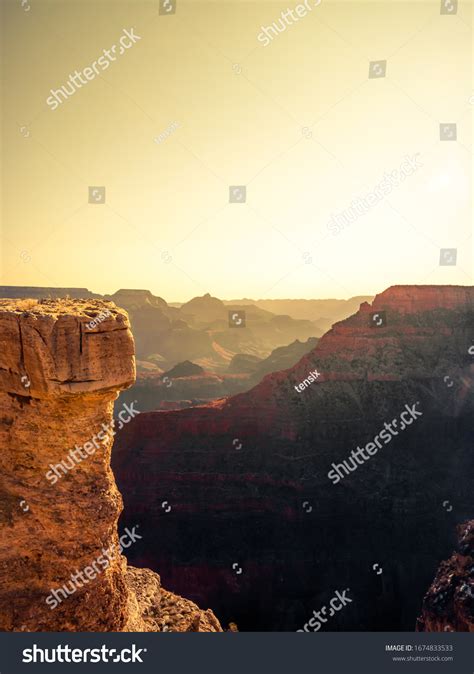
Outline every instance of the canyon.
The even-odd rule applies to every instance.
[[[123,395],[125,401],[138,400],[141,410],[179,409],[248,390],[260,381],[265,374],[292,366],[315,345],[315,340],[336,320],[350,315],[364,297],[345,300],[243,300],[222,301],[208,293],[184,303],[169,303],[147,290],[133,289],[122,289],[111,295],[100,295],[85,288],[67,288],[0,286],[0,297],[16,299],[72,299],[112,301],[127,311],[134,337],[137,357],[137,380]],[[245,329],[235,329],[229,325],[229,315],[236,311],[245,312]],[[183,363],[192,363],[183,369]]]
[[[275,349],[297,339],[305,340],[321,332],[314,321],[303,319],[294,319],[288,315],[277,315],[253,305],[226,304],[208,293],[178,306],[169,305],[166,301],[147,290],[122,289],[111,295],[101,296],[83,288],[36,288],[8,286],[0,286],[0,297],[39,299],[48,298],[96,299],[113,302],[127,311],[134,336],[139,371],[144,368],[159,375],[183,361],[190,360],[210,372],[226,373],[234,354],[245,353],[265,358]],[[246,312],[246,329],[232,329],[229,316],[234,311]]]
[[[248,390],[257,384],[265,374],[292,366],[298,362],[300,358],[314,347],[318,340],[313,337],[304,342],[298,340],[288,345],[273,350],[268,357],[263,359],[245,354],[237,354],[232,358],[227,373],[222,374],[208,371],[190,361],[179,363],[170,370],[163,372],[156,368],[150,369],[140,362],[137,368],[137,380],[134,386],[123,393],[121,398],[125,403],[137,399],[142,412],[160,409],[179,409],[203,404],[217,398],[220,398]]]
[[[207,371],[223,374],[228,372],[233,357],[240,354],[247,355],[261,360],[267,358],[273,350],[287,345],[296,340],[305,340],[322,335],[334,321],[344,318],[352,313],[366,297],[343,300],[243,300],[223,301],[207,293],[184,303],[169,303],[147,290],[133,289],[122,289],[111,295],[100,295],[85,288],[67,288],[0,286],[0,297],[16,299],[26,298],[35,299],[99,299],[113,302],[127,311],[134,336],[138,366],[159,374],[186,360],[190,360],[201,366]],[[246,329],[235,329],[230,325],[229,314],[236,311],[246,313]]]
[[[473,474],[474,288],[461,286],[393,286],[312,342],[295,342],[267,359],[239,358],[236,365],[256,380],[251,390],[208,401],[163,401],[185,409],[140,410],[113,436],[106,433],[92,451],[52,485],[46,476],[75,447],[88,448],[100,429],[113,423],[113,411],[133,401],[135,374],[134,340],[126,311],[101,298],[0,299],[0,521],[0,629],[10,631],[182,631],[220,632],[226,623],[234,630],[301,630],[316,607],[325,605],[336,591],[346,592],[352,601],[331,619],[331,630],[473,631]],[[332,465],[341,463],[353,447],[366,445],[388,421],[416,404],[422,413],[416,423],[394,434],[390,444],[335,485],[328,476]],[[210,375],[193,362],[183,362],[167,371],[174,388],[181,381]],[[303,390],[294,389],[314,370],[320,375]],[[110,549],[115,553],[97,574],[97,560]],[[263,372],[286,361],[290,369]],[[54,607],[45,600],[53,595],[58,600]]]
[[[158,574],[148,569],[130,567],[121,551],[123,544],[140,546],[144,536],[137,534],[138,524],[118,533],[117,522],[123,505],[110,465],[112,434],[99,432],[112,424],[113,406],[119,392],[135,382],[134,343],[127,314],[112,303],[91,299],[31,300],[0,300],[0,517],[2,528],[0,543],[0,631],[223,631],[211,610],[202,611],[196,604],[162,588]],[[74,446],[92,447],[93,451],[52,485],[46,477],[47,472],[59,464]],[[90,441],[95,435],[101,439],[94,449]]]
[[[372,303],[363,302],[355,314],[335,324],[301,360],[288,370],[271,373],[249,391],[185,409],[141,413],[117,435],[112,464],[126,505],[120,526],[139,523],[148,543],[126,552],[131,562],[159,570],[167,586],[201,604],[212,606],[223,622],[235,621],[241,630],[299,630],[316,606],[323,605],[336,589],[350,588],[353,603],[334,618],[333,630],[413,630],[426,592],[440,562],[455,546],[454,526],[472,518],[474,461],[472,446],[473,390],[474,288],[461,286],[394,286],[376,296]],[[384,424],[418,401],[424,416],[360,469],[335,485],[327,477],[332,464],[340,462],[353,447],[369,442]],[[301,393],[294,389],[315,368],[321,374],[317,381]]]

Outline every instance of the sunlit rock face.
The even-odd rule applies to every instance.
[[[0,513],[2,534],[0,541],[0,629],[31,631],[157,631],[164,627],[161,598],[175,606],[173,617],[168,618],[167,629],[185,630],[192,624],[204,632],[221,629],[212,612],[203,612],[194,604],[161,590],[159,576],[151,571],[130,568],[120,550],[122,544],[134,537],[133,526],[127,539],[119,538],[117,523],[123,505],[110,465],[114,431],[113,406],[119,392],[135,381],[134,344],[127,315],[110,302],[66,299],[45,301],[29,300],[0,300]],[[184,606],[179,612],[176,608],[177,601]]]

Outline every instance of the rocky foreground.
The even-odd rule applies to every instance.
[[[218,632],[223,630],[211,610],[203,611],[194,603],[164,590],[156,573],[128,566],[121,549],[140,542],[139,530],[132,527],[119,537],[117,523],[123,504],[110,467],[114,430],[112,418],[114,401],[120,391],[132,385],[135,379],[134,343],[127,314],[109,301],[65,300],[0,300],[0,517],[2,532],[0,540],[0,631],[178,631]],[[133,408],[125,413],[133,418]]]
[[[423,632],[428,631],[432,632],[445,631],[456,632],[461,631],[474,632],[474,519],[458,526],[458,548],[447,561],[441,563],[436,576],[423,601],[422,613],[417,622],[417,631]]]

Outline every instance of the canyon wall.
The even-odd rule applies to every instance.
[[[135,379],[134,344],[127,315],[109,301],[65,300],[0,300],[0,517],[1,521],[0,558],[0,630],[38,631],[222,631],[212,611],[202,611],[194,604],[162,589],[159,576],[149,570],[128,568],[122,549],[143,542],[140,529],[133,526],[118,534],[117,523],[123,505],[109,464],[115,429],[112,418],[113,406],[119,391],[132,385]],[[125,408],[119,425],[131,419],[138,412],[132,406]]]
[[[441,559],[447,557],[454,546],[453,525],[472,517],[474,464],[472,445],[474,398],[474,288],[458,286],[395,286],[376,296],[372,304],[362,303],[357,313],[333,326],[293,368],[270,374],[248,392],[194,408],[141,414],[118,434],[113,460],[114,471],[126,505],[122,526],[137,522],[149,533],[146,544],[126,552],[131,561],[159,569],[168,586],[216,609],[223,620],[236,621],[241,630],[298,630],[336,589],[351,588],[353,603],[334,617],[329,630],[414,630],[424,594]],[[398,429],[389,443],[335,484],[329,476],[333,464],[340,465],[359,446],[364,447],[407,408],[422,412],[411,424]],[[309,382],[308,375],[317,369],[318,377]],[[171,505],[170,513],[162,509],[163,501]],[[159,542],[153,538],[153,531],[160,531]]]

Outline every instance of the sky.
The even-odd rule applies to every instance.
[[[120,288],[146,288],[170,301],[183,301],[206,292],[222,298],[322,298],[374,294],[393,284],[473,284],[472,193],[472,115],[474,108],[472,45],[472,2],[450,0],[373,2],[309,0],[297,10],[298,2],[203,2],[187,0],[113,1],[6,0],[2,5],[2,227],[0,231],[0,285],[84,287],[109,294]],[[280,32],[270,28],[281,19]]]

